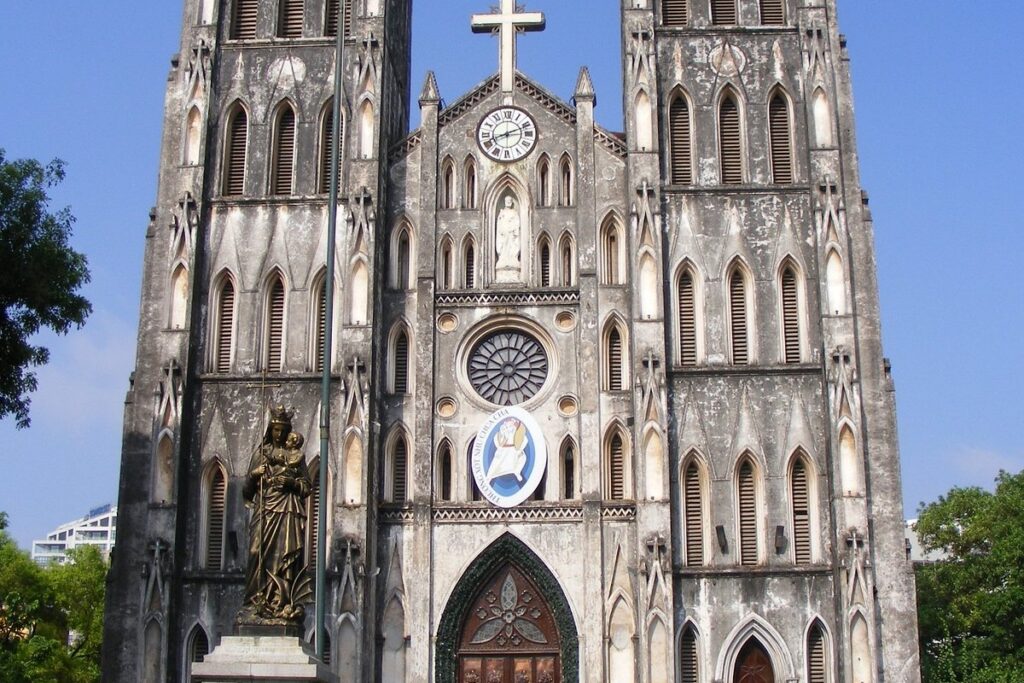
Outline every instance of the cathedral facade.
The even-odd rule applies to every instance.
[[[834,0],[621,0],[624,133],[595,124],[596,91],[585,68],[569,103],[514,68],[517,35],[544,27],[542,0],[525,9],[512,0],[472,19],[473,30],[498,34],[500,71],[447,105],[429,73],[418,97],[421,126],[410,133],[411,0],[186,0],[181,48],[169,73],[157,204],[147,232],[137,364],[126,405],[117,544],[108,589],[103,680],[176,683],[232,629],[242,603],[251,536],[244,482],[276,406],[287,406],[313,485],[305,504],[305,550],[311,565],[321,532],[327,545],[327,658],[340,680],[420,683],[735,682],[882,683],[919,681],[913,572],[905,554],[893,385],[881,344],[871,214],[859,181],[849,67]],[[327,229],[335,129],[342,148],[333,306],[326,306]],[[331,383],[328,480],[319,481],[320,379],[328,335]],[[335,38],[343,36],[341,126],[334,128]]]

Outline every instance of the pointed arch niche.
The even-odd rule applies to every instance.
[[[520,227],[518,239],[519,261],[519,272],[506,272],[503,282],[510,282],[509,277],[515,277],[514,282],[525,282],[526,274],[532,272],[532,249],[528,247],[533,241],[532,234],[532,214],[533,200],[526,184],[511,174],[505,173],[490,184],[484,195],[485,225],[483,248],[483,256],[484,272],[489,276],[484,279],[484,284],[499,281],[499,275],[496,269],[498,258],[498,246],[496,233],[498,214],[505,207],[506,199],[511,198],[514,206],[518,211]]]
[[[521,581],[531,584],[547,608],[541,618],[550,618],[549,627],[553,624],[559,643],[538,644],[538,651],[543,650],[551,654],[537,656],[537,660],[554,658],[561,669],[561,683],[579,683],[579,643],[575,618],[559,583],[546,564],[527,546],[512,534],[506,533],[497,539],[470,564],[449,597],[438,627],[436,646],[436,683],[457,683],[458,666],[463,666],[466,658],[460,649],[463,639],[463,623],[470,629],[478,625],[474,613],[482,593],[496,581],[504,582],[510,575],[517,584]],[[514,680],[507,675],[503,680]]]

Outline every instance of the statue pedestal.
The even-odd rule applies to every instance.
[[[339,683],[339,678],[317,659],[312,649],[298,638],[279,636],[230,636],[223,639],[213,652],[205,657],[203,662],[192,664],[191,681],[198,683]]]

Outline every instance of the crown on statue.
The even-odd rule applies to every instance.
[[[282,405],[280,405],[271,407],[271,423],[274,424],[291,425],[295,413],[294,409],[289,409]]]

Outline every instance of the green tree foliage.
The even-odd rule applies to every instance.
[[[38,382],[32,368],[45,364],[49,358],[49,349],[32,343],[34,335],[46,328],[63,335],[73,326],[81,327],[91,311],[90,303],[77,292],[90,278],[85,256],[73,250],[69,243],[74,219],[68,209],[50,213],[48,190],[64,179],[63,163],[56,159],[45,167],[35,160],[6,161],[4,149],[0,149],[0,263],[5,264],[0,270],[0,418],[12,415],[21,429],[30,425],[28,394],[35,390]]]
[[[6,532],[0,530],[0,679],[6,683],[94,683],[100,680],[100,654],[106,566],[98,550],[92,546],[71,551],[72,564],[42,568],[35,564],[26,553],[18,549]]]
[[[946,560],[920,566],[917,571],[918,602],[923,676],[928,683],[1020,683],[1024,670],[1024,472],[1014,475],[1003,472],[998,478],[995,492],[991,493],[975,487],[954,489],[934,503],[921,508],[916,528],[922,544],[929,550],[941,550],[949,556]]]

